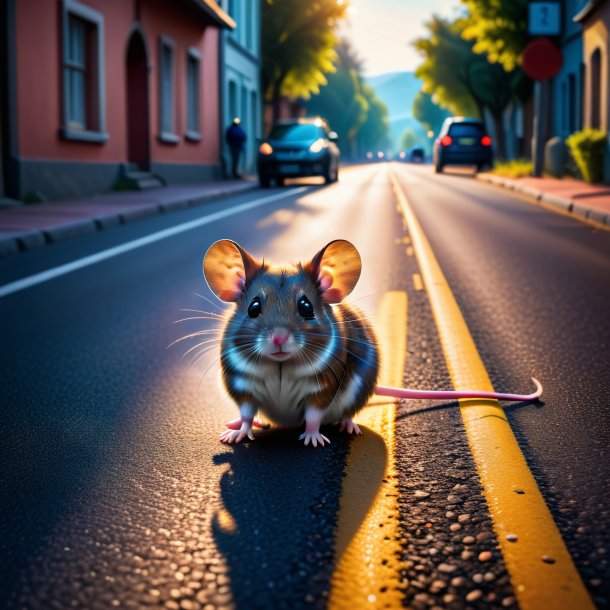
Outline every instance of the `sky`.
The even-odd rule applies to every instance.
[[[349,0],[350,5],[348,21],[340,27],[339,34],[349,39],[357,53],[364,63],[364,71],[367,76],[397,71],[414,71],[422,59],[409,43],[415,39],[426,35],[424,24],[434,13],[446,17],[454,16],[461,6],[459,0]]]

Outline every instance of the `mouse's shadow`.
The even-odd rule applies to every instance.
[[[322,430],[332,443],[323,447],[304,447],[297,430],[273,430],[257,433],[256,441],[228,448],[214,457],[215,465],[226,469],[220,480],[221,508],[213,517],[212,532],[217,548],[226,560],[232,596],[237,608],[253,608],[286,607],[326,607],[331,575],[336,562],[335,548],[340,555],[366,515],[383,480],[387,458],[385,442],[379,435],[363,427],[363,436],[351,440],[334,427],[326,427]],[[352,451],[349,466],[358,487],[347,496],[349,477],[345,487],[343,473],[350,443],[358,444],[358,451]],[[342,519],[341,536],[336,540],[340,503],[344,504],[349,497],[349,519]],[[358,469],[366,473],[366,486],[358,483]]]

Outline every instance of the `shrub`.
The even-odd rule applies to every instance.
[[[604,152],[607,134],[604,131],[587,128],[568,137],[566,141],[573,158],[584,180],[589,183],[601,182],[603,175]]]
[[[518,178],[524,176],[532,176],[533,164],[530,160],[522,159],[517,159],[506,162],[497,162],[494,167],[491,173],[508,178]]]

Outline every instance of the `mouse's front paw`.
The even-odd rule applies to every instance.
[[[299,438],[299,440],[304,440],[304,445],[307,446],[310,442],[316,448],[318,443],[323,447],[326,443],[330,444],[330,440],[318,431],[310,431],[312,432],[305,431]]]
[[[247,437],[251,440],[254,440],[254,436],[251,428],[243,428],[243,427],[239,430],[232,430],[230,429],[223,432],[219,437],[221,442],[228,444],[238,443]]]

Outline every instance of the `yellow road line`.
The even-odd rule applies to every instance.
[[[343,481],[335,545],[337,565],[332,577],[329,604],[331,610],[401,608],[403,595],[399,588],[402,563],[400,559],[398,492],[394,452],[395,403],[384,399],[384,404],[365,409],[355,419],[363,429],[363,435],[352,442],[347,462],[346,475]],[[403,292],[387,292],[380,303],[378,319],[384,320],[378,331],[378,339],[381,347],[382,369],[379,383],[394,386],[402,386],[406,351],[407,295]]]
[[[419,273],[415,273],[414,275],[413,273],[413,281],[414,289],[417,291],[422,291],[423,289],[423,285],[421,276]]]
[[[514,436],[504,412],[496,400],[460,400],[461,412],[471,449],[491,515],[498,540],[521,610],[594,610],[593,605]],[[394,190],[405,216],[429,298],[454,387],[458,390],[476,389],[493,391],[488,375],[454,297],[428,242],[395,176],[391,173]]]

